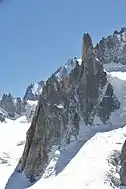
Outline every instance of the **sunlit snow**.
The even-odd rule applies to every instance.
[[[125,66],[115,70],[115,69],[112,65],[108,65],[109,69],[105,68],[108,73],[108,79],[114,88],[114,92],[120,101],[121,105],[120,109],[112,113],[110,120],[104,125],[103,124],[100,119],[96,115],[94,122],[94,126],[85,126],[82,121],[80,124],[80,131],[77,140],[73,137],[70,144],[67,148],[61,151],[55,148],[53,157],[48,166],[43,177],[34,184],[32,186],[27,180],[24,175],[15,171],[15,169],[23,151],[26,137],[26,132],[30,125],[27,121],[26,117],[23,116],[14,121],[6,119],[6,123],[1,123],[0,126],[0,189],[27,189],[25,188],[34,189],[100,189],[105,189],[120,188],[119,185],[114,185],[108,175],[112,173],[115,178],[119,181],[119,174],[116,169],[108,160],[110,156],[114,150],[120,151],[126,135],[126,118],[126,77]],[[29,102],[29,106],[36,106],[37,100],[35,103]],[[64,107],[60,104],[56,106],[59,108],[63,108]]]
[[[3,153],[8,154],[8,164],[0,164],[0,177],[1,179],[0,184],[1,188],[12,189],[26,189],[29,185],[29,189],[72,189],[92,189],[96,188],[113,189],[107,176],[109,172],[113,169],[112,165],[108,162],[108,158],[111,154],[114,149],[120,151],[123,143],[125,139],[126,131],[126,127],[114,130],[107,132],[98,132],[91,138],[87,141],[79,141],[73,142],[73,146],[72,143],[67,150],[67,155],[61,154],[57,152],[57,159],[60,158],[62,159],[60,166],[63,166],[65,160],[67,162],[68,154],[72,154],[74,150],[80,146],[81,147],[77,154],[75,154],[71,160],[65,168],[56,176],[51,177],[46,179],[42,178],[34,185],[30,186],[27,180],[24,176],[16,172],[11,176],[23,150],[24,144],[21,143],[25,140],[25,133],[29,125],[25,124],[16,123],[10,122],[1,125],[0,131],[1,137],[0,136],[1,144],[0,148],[1,150],[0,154],[3,158]],[[50,168],[54,167],[56,162],[55,160],[52,160],[52,163],[50,164]],[[114,173],[119,179],[119,174],[113,172]],[[59,156],[63,156],[66,160],[61,157]]]

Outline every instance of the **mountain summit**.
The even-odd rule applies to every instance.
[[[106,70],[109,71],[112,69],[114,70],[119,69],[119,65],[121,64],[125,65],[126,63],[126,28],[122,27],[119,31],[114,31],[114,33],[105,38],[103,37],[101,41],[94,47],[93,46],[91,36],[87,33],[83,34],[82,41],[82,58],[80,59],[75,58],[71,59],[66,63],[64,67],[58,69],[54,75],[56,76],[58,81],[62,80],[68,84],[68,77],[71,72],[76,66],[77,62],[80,66],[80,64],[86,62],[87,53],[88,54],[90,54],[90,52],[94,53],[95,57],[100,61],[102,65],[106,65]],[[4,121],[6,117],[14,120],[22,115],[26,115],[29,120],[33,118],[29,114],[34,115],[35,105],[37,102],[41,93],[42,93],[42,89],[44,85],[44,81],[34,83],[30,84],[26,90],[25,94],[23,98],[17,97],[13,97],[13,95],[9,93],[10,94],[3,94],[0,101],[0,121]],[[125,71],[126,67],[124,67],[120,66],[121,71]],[[115,64],[114,66],[109,64]],[[118,63],[118,69],[117,67],[116,69],[117,65]]]
[[[126,29],[122,28],[120,31],[116,31],[111,35],[103,39],[94,47],[92,44],[91,36],[87,33],[82,36],[82,54],[80,60],[76,57],[69,59],[64,66],[56,70],[46,81],[42,81],[29,85],[23,98],[18,97],[13,97],[11,93],[2,95],[0,101],[0,118],[1,122],[0,133],[0,175],[1,181],[0,186],[7,189],[40,188],[46,189],[55,188],[69,188],[82,189],[93,188],[118,189],[120,184],[126,185],[126,144],[125,140],[126,124],[126,64],[125,60],[126,52],[126,42],[125,37]],[[121,151],[121,145],[124,144]],[[25,140],[26,130],[27,135]]]
[[[91,49],[89,50],[93,49],[92,39],[91,38],[89,34],[87,33],[88,34],[84,34],[82,40],[82,62],[85,62],[85,60],[88,50]]]
[[[68,61],[65,66],[57,70],[46,82],[40,95],[33,119],[30,127],[27,133],[26,145],[21,159],[19,163],[19,171],[24,173],[29,180],[33,182],[40,176],[43,174],[48,164],[52,158],[55,150],[59,149],[61,150],[71,143],[71,141],[85,140],[85,133],[87,128],[89,127],[93,128],[97,118],[104,126],[110,119],[112,114],[120,109],[120,102],[114,92],[114,89],[106,72],[104,68],[104,64],[111,63],[110,61],[114,61],[114,52],[112,53],[112,48],[116,49],[117,45],[120,50],[121,57],[117,60],[121,61],[124,56],[124,50],[125,46],[121,40],[119,41],[117,34],[113,34],[112,36],[102,40],[96,47],[93,47],[91,38],[88,33],[83,35],[82,42],[82,60],[76,58],[76,57]],[[124,33],[118,34],[125,36],[125,30]],[[119,63],[124,64],[124,61]],[[116,39],[117,43],[114,43]]]

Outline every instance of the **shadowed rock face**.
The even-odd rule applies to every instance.
[[[126,139],[125,141],[122,148],[120,157],[121,163],[120,176],[121,183],[122,185],[126,185]]]
[[[5,121],[5,114],[4,116],[1,112],[0,115],[0,121],[3,122]]]
[[[15,111],[16,111],[15,108],[13,101],[13,97],[10,93],[8,94],[4,94],[2,99],[1,102],[2,107],[6,109],[10,114],[14,115]]]
[[[111,114],[112,111],[119,108],[120,104],[116,97],[114,96],[112,87],[110,83],[108,83],[106,74],[103,69],[103,67],[99,60],[96,57],[93,50],[91,40],[90,42],[84,41],[86,46],[85,57],[83,64],[79,64],[76,58],[71,60],[68,64],[73,68],[68,75],[68,71],[66,68],[67,64],[64,68],[61,68],[48,79],[39,98],[38,105],[35,112],[31,125],[27,133],[26,145],[20,162],[21,172],[23,171],[30,180],[31,182],[34,181],[35,177],[42,175],[43,172],[48,163],[49,159],[49,153],[50,153],[54,144],[57,148],[65,144],[69,144],[70,142],[71,136],[73,136],[77,139],[80,130],[79,126],[80,120],[87,124],[93,124],[93,120],[95,115],[99,116],[103,122],[106,122]],[[103,89],[106,87],[104,94],[103,93]],[[59,75],[63,77],[59,78]],[[99,99],[103,94],[103,97]]]
[[[86,57],[87,53],[87,51],[90,49],[88,48],[93,49],[92,40],[89,34],[88,33],[83,35],[82,46],[82,62],[85,62]]]
[[[11,119],[15,119],[17,114],[19,116],[20,116],[24,110],[24,106],[23,102],[20,97],[14,98],[10,93],[8,94],[3,94],[2,99],[0,101],[0,108],[2,117],[6,118],[7,117]]]

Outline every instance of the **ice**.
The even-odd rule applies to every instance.
[[[19,122],[19,119],[15,121],[14,121],[7,119],[6,118],[6,123],[1,123],[0,126],[0,158],[3,158],[7,162],[3,164],[0,163],[0,188],[3,189],[4,189],[5,186],[9,178],[13,172],[22,154],[25,142],[26,136],[26,132],[30,125],[31,124],[26,123],[22,123],[24,122],[20,120],[22,119],[23,121],[24,117],[21,117]],[[19,144],[20,142],[20,146]]]
[[[59,109],[63,109],[65,107],[61,104],[57,104],[59,105],[55,104],[53,104],[59,108]]]
[[[82,59],[77,59],[78,64],[81,65],[82,63]]]

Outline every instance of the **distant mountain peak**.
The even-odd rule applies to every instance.
[[[114,33],[115,34],[121,34],[125,32],[126,32],[126,27],[121,27],[120,31],[115,30]]]
[[[22,115],[27,115],[25,116],[31,119],[35,110],[36,101],[37,101],[39,97],[42,92],[42,89],[44,85],[44,81],[39,81],[41,82],[32,83],[29,85],[27,89],[23,99],[22,99],[19,97],[13,97],[11,93],[1,93],[0,106],[0,121],[4,121],[6,117],[10,119],[16,119],[16,118],[21,116]],[[33,104],[32,102],[33,100]]]
[[[40,82],[33,83],[29,85],[27,89],[23,99],[26,100],[32,100],[33,101],[38,100],[39,97],[42,92],[42,89],[44,85],[44,81],[40,81]]]
[[[78,57],[71,58],[68,60],[64,66],[59,68],[52,76],[54,76],[53,79],[56,80],[55,83],[55,87],[57,87],[57,82],[61,83],[59,84],[65,83],[66,86],[68,86],[68,83],[72,83],[69,81],[69,77],[74,70],[78,70],[74,68],[76,68],[82,66],[82,63],[86,63],[87,67],[90,65],[87,65],[86,60],[88,63],[87,57],[89,58],[91,57],[95,59],[103,64],[114,63],[118,64],[119,65],[126,64],[126,27],[122,27],[119,31],[115,31],[111,36],[110,34],[107,38],[103,37],[101,41],[95,46],[97,47],[93,47],[92,40],[92,39],[89,33],[84,33],[82,37],[82,54],[81,59],[77,58]],[[38,102],[39,97],[42,93],[43,88],[46,84],[47,83],[41,80],[40,82],[34,82],[30,84],[27,88],[24,96],[22,99],[19,97],[13,97],[11,93],[5,94],[0,95],[0,106],[14,118],[21,115],[22,114],[27,113],[25,112],[26,108],[28,110],[29,108],[25,107],[29,104],[28,107],[30,106],[30,110],[31,108],[32,110],[32,104],[34,104],[34,108],[37,100]],[[47,80],[50,86],[50,80],[52,80],[52,77],[50,77],[49,81]],[[34,102],[35,103],[30,103],[30,101]],[[93,69],[94,71],[95,65],[95,63]]]
[[[70,72],[75,68],[77,63],[78,63],[77,60],[79,60],[75,57],[70,59],[69,59],[65,65],[56,71],[58,72],[55,73],[55,77],[56,77],[58,81],[60,81],[69,76]]]

